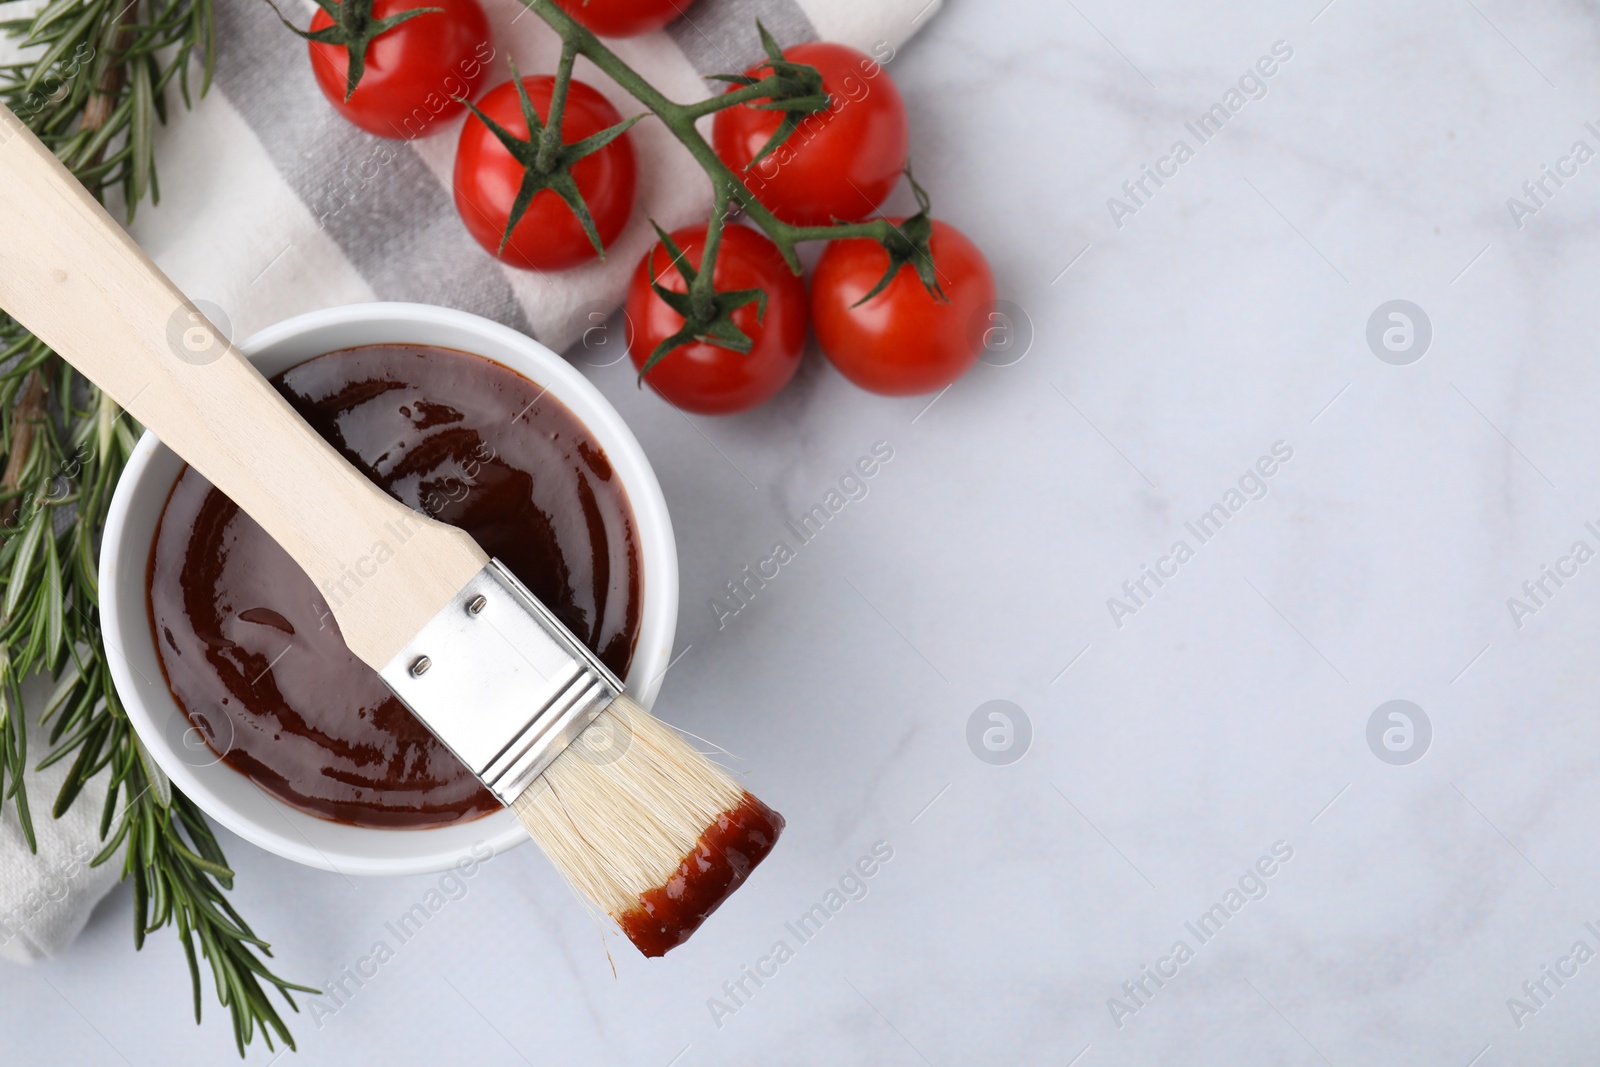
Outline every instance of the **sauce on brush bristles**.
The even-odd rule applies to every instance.
[[[762,803],[674,731],[625,695],[614,701],[512,806],[525,828],[580,895],[611,916],[645,956],[659,956],[687,939],[770,852],[784,826],[783,817]]]

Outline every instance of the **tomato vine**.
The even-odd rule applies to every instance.
[[[714,189],[711,225],[698,274],[690,282],[684,335],[667,339],[645,362],[646,371],[677,344],[690,337],[746,352],[751,340],[730,320],[731,311],[751,301],[742,294],[720,294],[737,299],[718,299],[712,283],[718,244],[716,235],[737,210],[772,240],[793,272],[800,274],[797,246],[806,242],[865,237],[883,246],[889,257],[889,267],[868,299],[888,285],[904,265],[912,264],[928,293],[943,302],[929,242],[932,230],[929,198],[911,178],[920,211],[898,224],[884,217],[819,225],[796,225],[783,221],[761,202],[744,178],[724,162],[695,126],[701,118],[744,103],[784,112],[784,120],[758,157],[768,156],[792,136],[807,116],[828,110],[831,102],[816,68],[787,61],[779,44],[759,21],[758,28],[766,56],[760,79],[741,73],[714,76],[739,87],[687,105],[671,100],[630,67],[586,27],[551,0],[521,0],[527,8],[548,24],[563,41],[557,77],[570,80],[574,57],[582,55],[652,113],[690,153],[706,173]],[[658,294],[669,301],[679,298],[656,287]],[[554,114],[548,125],[558,128]]]

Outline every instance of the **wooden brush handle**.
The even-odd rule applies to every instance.
[[[347,645],[366,663],[379,670],[478,572],[488,558],[464,532],[426,518],[383,493],[325,443],[227,340],[221,337],[54,155],[5,107],[0,104],[0,306],[95,383],[240,506],[288,552],[326,595]]]

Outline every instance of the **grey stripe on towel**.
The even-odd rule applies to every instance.
[[[257,135],[282,176],[381,299],[442,304],[472,311],[529,333],[529,324],[498,263],[479,247],[459,221],[450,193],[405,142],[375,137],[347,123],[330,108],[310,76],[304,41],[285,30],[264,0],[225,0],[217,5],[217,85]]]
[[[817,40],[817,32],[795,0],[698,0],[688,7],[685,13],[666,30],[697,72],[703,75],[741,73],[764,57],[756,24],[758,19],[779,42],[785,46]]]

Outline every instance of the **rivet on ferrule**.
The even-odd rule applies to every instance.
[[[511,804],[624,689],[615,675],[497,560],[489,560],[379,673],[398,698],[504,803]]]

